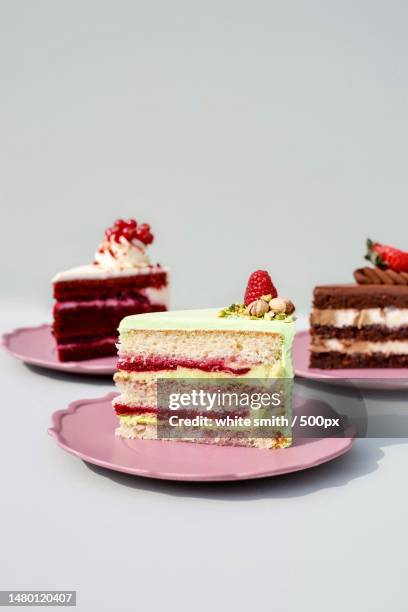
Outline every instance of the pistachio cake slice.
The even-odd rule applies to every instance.
[[[238,381],[248,379],[268,380],[279,378],[293,378],[291,351],[295,328],[294,317],[285,310],[293,311],[293,306],[289,301],[263,294],[247,304],[236,304],[224,309],[187,310],[140,314],[126,317],[119,325],[118,368],[114,378],[120,394],[112,402],[119,421],[118,435],[128,438],[145,438],[153,439],[157,437],[157,381],[163,379],[193,379]],[[275,438],[257,441],[248,437],[239,440],[230,435],[216,439],[216,443],[275,447],[277,443]]]

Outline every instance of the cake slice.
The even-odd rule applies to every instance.
[[[176,379],[183,381],[203,379],[202,385],[208,384],[210,380],[224,381],[228,384],[247,379],[268,380],[279,378],[293,378],[291,349],[294,332],[293,306],[291,302],[272,297],[271,293],[247,304],[235,304],[228,308],[152,313],[126,317],[120,324],[118,372],[113,376],[120,393],[114,400],[113,406],[119,419],[118,435],[123,437],[153,439],[158,436],[158,410],[157,397],[158,381]],[[231,435],[220,435],[214,443],[269,447],[286,446],[290,443],[289,439],[282,440],[279,435],[267,440],[247,437],[238,440]]]
[[[96,253],[94,263],[74,268],[57,274],[53,279],[54,305],[53,333],[56,340],[58,359],[62,361],[75,361],[112,355],[116,355],[117,329],[121,319],[131,314],[161,311],[168,309],[168,272],[158,264],[152,266],[146,253],[146,248],[154,239],[147,224],[138,225],[136,221],[132,219],[126,222],[121,220],[116,221],[114,226],[106,231],[104,240]]]
[[[356,285],[340,285],[318,286],[314,290],[311,324],[310,367],[325,369],[352,368],[408,368],[408,272],[397,263],[404,260],[392,258],[388,262],[381,258],[377,252],[373,255],[373,249],[377,243],[368,242],[369,251],[368,258],[377,266],[358,269],[354,274]],[[387,254],[396,249],[386,246]]]

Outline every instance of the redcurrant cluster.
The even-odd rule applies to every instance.
[[[112,227],[108,228],[105,232],[105,240],[114,240],[115,242],[119,242],[121,237],[123,237],[130,242],[135,239],[140,241],[147,245],[152,244],[154,237],[151,232],[149,224],[138,224],[135,219],[130,219],[126,221],[122,219],[117,219]]]

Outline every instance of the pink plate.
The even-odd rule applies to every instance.
[[[60,362],[57,358],[55,341],[49,324],[45,324],[37,327],[29,327],[17,329],[10,333],[4,334],[2,338],[2,343],[4,347],[10,354],[26,363],[51,369],[74,373],[100,375],[114,374],[118,357],[114,356],[82,361]]]
[[[228,481],[250,479],[272,476],[306,469],[331,460],[347,452],[351,447],[353,441],[351,429],[344,432],[345,437],[337,438],[297,438],[290,448],[272,451],[257,449],[233,447],[221,447],[183,442],[127,440],[114,436],[118,422],[111,405],[111,400],[117,394],[112,393],[100,398],[79,400],[70,404],[67,409],[55,412],[52,417],[52,427],[47,431],[63,449],[90,463],[117,471],[152,478],[183,481]]]
[[[310,336],[309,331],[301,331],[296,334],[293,347],[293,357],[295,373],[297,376],[334,384],[351,384],[363,388],[396,390],[401,389],[406,389],[408,386],[408,369],[375,368],[367,369],[338,369],[328,370],[313,368],[309,368],[309,352]]]

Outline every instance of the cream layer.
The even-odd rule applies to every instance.
[[[58,310],[74,310],[80,307],[105,308],[127,307],[138,306],[140,299],[130,297],[120,298],[97,299],[78,301],[66,301],[58,303]],[[143,288],[137,291],[140,295],[147,298],[151,305],[159,305],[168,306],[169,302],[169,286],[165,286],[159,289],[155,288]]]
[[[402,341],[397,340],[393,341],[378,342],[340,339],[332,338],[328,339],[320,338],[313,338],[311,346],[312,352],[339,352],[347,354],[354,354],[359,353],[368,354],[375,353],[401,355],[408,355],[408,340]]]
[[[354,326],[359,328],[370,325],[379,325],[384,327],[393,328],[393,329],[408,325],[408,309],[401,309],[393,307],[386,308],[354,309],[313,309],[311,316],[311,325],[328,325],[336,327],[343,327]]]

